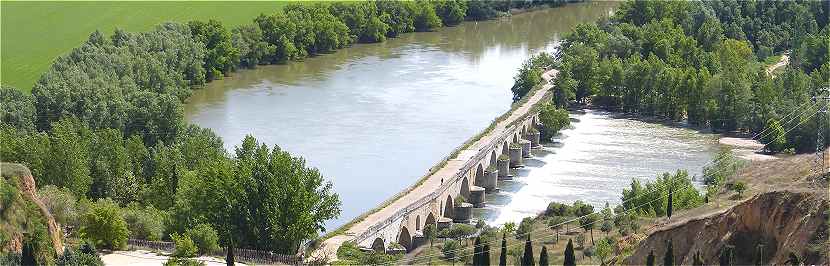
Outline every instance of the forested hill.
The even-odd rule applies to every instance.
[[[334,51],[357,42],[380,42],[406,32],[429,31],[471,20],[496,18],[513,8],[528,8],[541,5],[560,5],[566,1],[375,1],[289,4],[283,10],[253,18],[251,23],[229,29],[217,21],[192,21],[185,24],[165,23],[148,32],[129,32],[117,30],[110,37],[94,31],[84,44],[58,59],[40,79],[29,94],[7,87],[0,89],[0,157],[3,161],[20,162],[29,168],[41,189],[44,196],[60,199],[56,208],[68,213],[61,222],[72,236],[89,240],[98,246],[114,249],[125,248],[127,237],[150,240],[168,240],[174,232],[176,242],[191,237],[200,244],[199,253],[209,252],[216,244],[292,254],[304,243],[319,236],[325,221],[339,216],[340,202],[330,183],[301,158],[290,155],[277,146],[269,147],[249,135],[230,155],[223,147],[223,140],[210,130],[187,124],[183,119],[182,104],[194,89],[212,80],[224,78],[238,69],[285,62]]]
[[[613,18],[595,23],[578,25],[564,40],[556,62],[561,71],[555,82],[554,100],[560,107],[576,102],[649,116],[657,116],[679,121],[686,119],[692,125],[719,131],[739,131],[757,133],[769,128],[761,138],[769,151],[809,152],[815,149],[819,118],[816,112],[823,104],[812,103],[811,98],[830,82],[830,56],[828,50],[830,31],[827,26],[830,6],[821,1],[633,1],[622,4]],[[784,72],[773,77],[767,76],[763,62],[768,56],[791,51],[790,63]],[[514,89],[514,99],[522,97],[524,91]],[[516,79],[518,84],[524,83],[521,73]]]

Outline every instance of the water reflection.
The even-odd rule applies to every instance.
[[[553,51],[559,37],[578,23],[589,22],[608,14],[616,4],[612,2],[591,2],[517,15],[509,19],[464,24],[436,32],[409,34],[377,44],[361,44],[329,54],[283,65],[262,67],[237,73],[231,78],[213,82],[205,89],[195,92],[185,109],[187,120],[212,129],[224,138],[227,149],[239,144],[247,133],[271,145],[277,144],[288,151],[305,157],[310,165],[318,167],[327,178],[331,179],[343,202],[343,212],[340,219],[327,223],[329,230],[369,209],[413,183],[454,148],[487,126],[492,120],[510,107],[512,76],[523,60],[536,51]]]

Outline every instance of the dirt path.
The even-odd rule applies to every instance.
[[[392,216],[398,211],[438,190],[442,184],[442,180],[449,180],[463,167],[466,162],[474,157],[479,151],[504,132],[512,122],[517,120],[526,114],[532,106],[544,98],[545,94],[552,86],[549,81],[557,75],[558,71],[550,70],[541,75],[545,81],[543,87],[530,96],[529,100],[512,112],[508,118],[498,123],[493,129],[467,148],[459,152],[457,158],[450,159],[447,164],[430,176],[420,185],[385,207],[369,215],[361,221],[354,224],[343,234],[332,237],[323,242],[319,251],[332,260],[336,260],[336,251],[342,243],[350,240],[373,225],[381,222]]]
[[[789,56],[786,54],[782,54],[781,58],[780,58],[779,62],[768,67],[766,71],[767,75],[772,75],[776,69],[786,66],[789,62]]]
[[[101,257],[105,265],[121,265],[144,266],[162,266],[170,257],[165,255],[161,255],[154,252],[143,250],[136,250],[134,251],[116,251],[112,253],[102,255]],[[209,266],[221,266],[226,265],[224,260],[212,257],[201,256],[193,259],[204,263]],[[246,265],[238,262],[235,265]]]

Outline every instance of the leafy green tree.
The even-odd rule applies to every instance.
[[[592,245],[594,245],[593,230],[595,224],[598,220],[599,218],[594,214],[591,214],[584,216],[579,219],[580,227],[585,231],[590,231],[591,241]]]
[[[765,133],[764,137],[760,141],[765,144],[765,149],[770,152],[775,153],[781,152],[785,149],[786,141],[786,137],[784,129],[780,123],[777,119],[770,119],[767,123],[766,128],[770,130],[769,133]]]
[[[173,241],[175,245],[175,249],[173,253],[173,257],[180,258],[191,258],[197,256],[198,252],[198,248],[194,242],[188,234],[182,234],[174,233],[169,236]]]
[[[276,46],[264,41],[262,29],[255,25],[242,25],[231,30],[231,42],[235,49],[239,51],[239,63],[241,67],[254,68],[259,64],[266,63],[267,58],[276,52]]]
[[[566,266],[575,266],[576,264],[576,256],[575,258],[573,243],[571,239],[569,239],[564,252],[564,261],[563,265]]]
[[[66,225],[76,225],[79,214],[77,213],[76,198],[69,190],[51,185],[41,187],[38,191],[38,195],[40,199],[44,204],[49,212],[59,224]],[[0,201],[3,206],[10,206],[4,202],[6,201]]]
[[[552,216],[548,221],[548,226],[555,230],[556,232],[556,243],[558,243],[560,230],[562,226],[568,223],[568,219],[564,217],[560,216]]]
[[[229,75],[230,72],[235,71],[236,67],[240,64],[240,56],[239,51],[232,41],[231,34],[219,21],[211,19],[206,22],[200,21],[193,21],[187,22],[193,38],[205,46],[206,52],[204,63],[204,68],[207,72],[207,82],[216,79],[221,79],[223,75]]]
[[[602,238],[596,246],[596,250],[595,252],[597,256],[600,260],[601,264],[604,265],[606,264],[606,259],[610,257],[612,255],[613,249],[611,239],[607,238]]]
[[[90,144],[90,139],[92,134],[88,128],[83,125],[76,119],[63,119],[52,125],[52,130],[50,136],[50,155],[47,159],[46,181],[40,185],[52,184],[61,187],[67,188],[77,196],[86,196],[90,189],[92,181],[88,164],[90,156],[89,148]]]
[[[91,240],[95,245],[115,250],[125,248],[127,243],[127,239],[129,235],[129,231],[126,223],[117,204],[112,199],[98,199],[84,215],[84,221],[80,230],[81,237]]]
[[[433,1],[435,12],[440,18],[443,25],[450,26],[454,26],[459,24],[463,21],[467,11],[468,7],[468,2],[460,0],[449,0],[447,1]]]
[[[430,244],[431,249],[434,243],[434,242],[437,237],[437,228],[435,224],[429,224],[424,227],[424,231],[423,232],[424,236]]]
[[[666,213],[668,218],[672,218],[671,217],[673,210],[673,187],[669,186],[667,190],[668,190],[668,200],[666,209],[667,209]]]
[[[209,254],[220,249],[218,244],[219,238],[217,232],[209,224],[201,223],[196,225],[196,226],[185,231],[185,235],[187,235],[195,244],[198,250],[198,254]]]
[[[430,2],[422,0],[419,0],[414,3],[415,7],[414,9],[415,13],[414,20],[414,29],[419,32],[432,31],[442,26],[441,21],[436,12],[434,8]]]
[[[549,104],[543,104],[540,109],[539,118],[540,122],[545,126],[542,127],[541,136],[543,140],[548,140],[554,136],[562,129],[570,125],[570,120],[568,111],[564,109],[557,108],[553,105]]]
[[[22,91],[12,87],[2,86],[0,89],[0,102],[4,103],[0,107],[0,123],[7,124],[16,129],[32,132],[35,128],[35,113],[36,113],[33,96],[22,92]]]
[[[461,259],[459,255],[461,247],[461,246],[458,241],[453,240],[449,240],[445,242],[444,242],[442,250],[442,252],[445,258],[446,259],[450,261],[457,261]]]
[[[129,233],[131,238],[148,240],[153,241],[160,241],[162,238],[166,229],[165,224],[169,217],[165,213],[150,206],[143,207],[134,202],[127,205],[122,211],[124,219],[128,226],[130,232]]]

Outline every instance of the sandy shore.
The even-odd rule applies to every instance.
[[[726,137],[719,137],[719,144],[728,146],[732,147],[734,154],[740,158],[752,161],[761,161],[774,160],[778,158],[771,155],[763,154],[759,152],[764,146],[764,145],[756,140],[753,140],[748,138]]]
[[[117,251],[107,254],[102,254],[101,257],[105,265],[125,265],[148,266],[162,266],[169,258],[169,256],[158,254],[154,252],[143,250],[137,250],[133,251]],[[226,265],[224,260],[212,257],[202,256],[193,259],[203,262],[209,266],[222,266]],[[236,265],[244,265],[246,264],[236,263]]]

